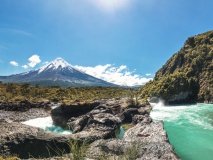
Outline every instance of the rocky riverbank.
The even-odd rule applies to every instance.
[[[128,156],[135,156],[135,159],[178,159],[171,145],[169,144],[166,132],[163,129],[163,122],[153,122],[149,115],[151,108],[150,104],[136,105],[128,104],[126,99],[112,99],[110,100],[101,100],[88,104],[73,104],[68,106],[62,105],[52,110],[51,115],[54,123],[64,128],[70,128],[73,130],[73,134],[69,135],[62,135],[22,124],[20,122],[34,118],[50,116],[50,114],[40,107],[36,107],[23,111],[8,111],[8,109],[0,110],[0,130],[1,128],[0,138],[1,154],[5,155],[10,154],[17,154],[21,159],[33,157],[35,159],[43,158],[57,155],[55,151],[59,148],[65,153],[69,153],[69,148],[67,144],[69,140],[83,141],[86,140],[89,142],[88,150],[85,150],[87,159],[99,159],[104,156],[106,159],[111,158],[115,158],[119,159],[124,158],[128,159]],[[124,137],[120,140],[115,137],[122,123],[132,123],[133,127],[125,132]],[[49,106],[52,103],[48,103]]]

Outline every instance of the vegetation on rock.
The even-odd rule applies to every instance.
[[[187,94],[185,98],[183,97],[182,102],[189,102],[194,101],[205,102],[203,101],[209,102],[213,100],[213,31],[211,31],[192,37],[188,38],[181,50],[174,54],[166,63],[162,68],[158,70],[153,81],[151,81],[141,88],[141,97],[145,98],[150,97],[154,97],[154,96],[162,98],[168,102],[178,102],[178,98],[175,101],[175,94],[176,96],[182,92]],[[181,102],[180,98],[179,102]]]

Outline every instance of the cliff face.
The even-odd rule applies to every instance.
[[[142,88],[142,97],[147,97],[145,96],[151,97],[156,96],[165,99],[168,103],[190,102],[194,101],[207,102],[213,102],[213,31],[210,31],[193,37],[188,38],[183,47],[169,59],[163,67],[157,71],[156,75],[153,81],[154,82],[150,82],[143,87]]]

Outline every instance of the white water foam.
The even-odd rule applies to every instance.
[[[51,108],[52,110],[58,107],[59,106],[52,106]]]
[[[151,104],[153,108],[152,112],[150,114],[154,121],[158,121],[162,120],[166,122],[174,122],[175,124],[184,125],[190,123],[197,126],[201,126],[202,128],[207,129],[213,130],[213,125],[212,127],[213,121],[213,119],[203,116],[209,111],[209,107],[211,108],[212,106],[205,106],[201,104],[199,106],[198,104],[192,105],[176,105],[166,106],[161,102],[159,103],[151,103]]]
[[[53,125],[53,122],[51,116],[47,117],[41,118],[32,119],[24,122],[21,122],[22,124],[29,125],[29,126],[41,128],[41,129],[50,131],[64,134],[69,134],[73,133],[69,130],[64,130],[60,127]]]
[[[53,123],[51,116],[43,118],[40,118],[32,119],[21,123],[24,124],[31,126],[40,128],[45,130],[46,127],[50,127],[54,124]]]

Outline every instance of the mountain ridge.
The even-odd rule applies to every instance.
[[[74,86],[74,87],[89,86],[118,86],[118,85],[113,84],[100,79],[96,78],[81,71],[77,69],[67,62],[61,58],[56,58],[56,59],[36,70],[31,71],[18,74],[14,74],[9,76],[0,76],[0,81],[6,82],[19,83],[28,83],[33,85],[38,84],[44,86],[55,86],[55,85],[63,87],[67,87]]]

